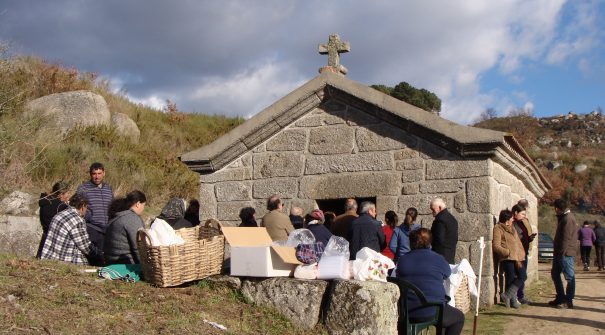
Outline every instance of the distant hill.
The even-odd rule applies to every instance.
[[[544,196],[543,201],[549,204],[557,198],[562,197],[568,200],[578,209],[597,214],[605,214],[605,182],[603,178],[605,170],[605,118],[600,111],[595,111],[589,114],[576,114],[572,113],[562,116],[539,118],[528,116],[521,116],[494,118],[477,123],[473,126],[512,133],[534,160],[541,171],[553,185],[553,189]]]
[[[209,143],[226,132],[243,122],[242,118],[181,113],[173,102],[163,111],[130,102],[124,93],[113,93],[107,81],[99,78],[94,73],[86,73],[31,57],[2,57],[0,52],[0,176],[0,198],[14,190],[20,190],[35,194],[49,190],[54,182],[64,180],[70,183],[73,191],[81,181],[88,180],[88,166],[95,161],[105,163],[107,170],[107,179],[119,196],[138,188],[146,193],[151,207],[161,208],[170,196],[198,197],[198,175],[192,172],[177,159],[181,154]],[[124,113],[134,120],[141,132],[139,144],[134,145],[118,135],[114,128],[104,126],[91,127],[72,131],[65,136],[58,136],[49,132],[43,119],[24,118],[25,102],[50,94],[86,89],[103,96],[111,113]]]

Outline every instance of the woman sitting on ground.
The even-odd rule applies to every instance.
[[[305,227],[310,230],[313,234],[315,238],[316,242],[322,242],[325,247],[332,236],[332,233],[323,225],[324,221],[324,213],[319,209],[315,209],[310,213],[306,215],[305,220]]]
[[[415,208],[408,208],[406,211],[405,218],[402,224],[396,227],[393,232],[392,238],[390,239],[389,246],[394,255],[394,259],[396,263],[401,256],[411,251],[410,244],[410,233],[420,228],[420,225],[416,223],[418,212]]]
[[[258,227],[255,216],[255,209],[251,207],[245,207],[240,210],[239,216],[241,220],[239,227]]]
[[[167,222],[172,228],[176,230],[184,228],[189,228],[193,227],[193,224],[184,218],[187,205],[185,200],[181,198],[174,197],[169,200],[162,210],[160,215],[157,218],[161,219]]]
[[[501,295],[501,299],[507,307],[519,308],[520,304],[517,298],[517,292],[524,280],[521,273],[525,256],[525,252],[521,241],[516,230],[513,226],[513,213],[507,209],[501,211],[499,217],[499,222],[494,226],[492,246],[495,255],[505,275],[505,292]]]
[[[108,265],[115,264],[140,264],[140,259],[136,239],[137,231],[144,228],[144,223],[140,216],[145,208],[146,199],[145,195],[140,191],[136,190],[127,194],[126,198],[119,198],[114,201],[110,208],[116,212],[110,220],[106,233],[104,245],[104,252],[105,260]]]
[[[451,306],[446,303],[446,295],[443,283],[451,274],[451,270],[449,265],[443,256],[438,254],[431,250],[432,235],[429,229],[421,228],[411,232],[409,236],[411,251],[399,258],[396,272],[397,276],[411,283],[420,289],[428,301],[433,302],[440,302],[444,304],[442,326],[446,335],[456,335],[461,333],[464,325],[464,314],[459,310]],[[423,308],[415,310],[413,308],[418,308],[421,304],[419,300],[415,294],[411,293],[407,296],[408,302],[408,309],[411,311],[409,316],[411,321],[418,322],[432,318],[435,312],[434,308]]]

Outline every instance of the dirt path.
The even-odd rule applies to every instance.
[[[576,266],[576,297],[574,301],[575,308],[571,310],[567,309],[555,309],[546,303],[554,298],[554,288],[550,279],[550,263],[540,264],[539,271],[540,280],[547,283],[537,297],[534,297],[532,305],[523,307],[517,311],[499,313],[511,317],[504,330],[504,335],[531,334],[543,334],[547,335],[564,334],[605,334],[605,272],[598,272],[594,271],[586,272]]]

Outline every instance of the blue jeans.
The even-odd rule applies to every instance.
[[[519,288],[517,292],[517,297],[520,299],[524,298],[524,292],[525,282],[527,279],[527,275],[528,259],[526,254],[525,260],[523,262],[523,266],[519,271],[519,276],[522,281],[522,283]]]
[[[567,302],[568,303],[572,302],[575,296],[575,285],[574,262],[575,260],[573,256],[564,256],[556,255],[553,260],[551,272],[551,276],[556,290],[556,296],[555,300],[559,303]],[[566,290],[564,290],[561,276],[562,272],[567,282]]]

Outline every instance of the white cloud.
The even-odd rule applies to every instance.
[[[211,110],[221,114],[242,116],[249,118],[304,83],[304,79],[292,75],[292,67],[286,64],[269,60],[257,67],[245,70],[227,77],[213,77],[205,79],[203,84],[196,88],[190,99],[198,102],[200,110],[205,111]]]

